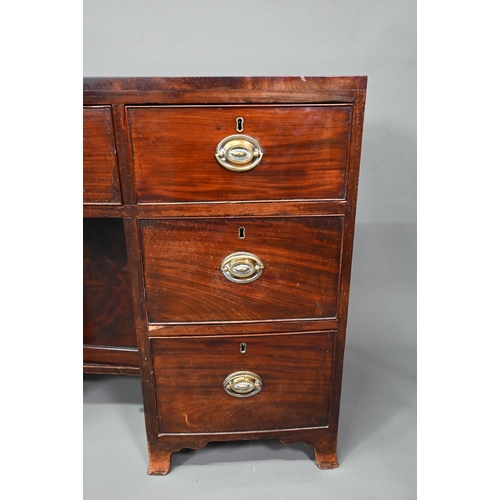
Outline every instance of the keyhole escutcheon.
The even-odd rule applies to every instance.
[[[238,231],[238,235],[239,239],[244,239],[245,237],[245,227],[239,227]]]
[[[239,132],[243,132],[244,117],[237,117],[236,120],[236,131]]]
[[[240,343],[240,353],[244,354],[245,353],[246,353],[247,348],[247,344],[245,343]]]

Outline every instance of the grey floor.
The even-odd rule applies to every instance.
[[[84,446],[84,499],[201,499],[278,500],[328,498],[333,499],[408,500],[417,498],[416,489],[416,229],[414,225],[394,224],[357,224],[356,232],[338,447],[340,468],[323,472],[316,467],[312,449],[302,445],[284,446],[278,441],[214,443],[201,450],[186,450],[173,454],[171,471],[166,477],[147,476],[147,450],[139,378],[108,376],[84,376],[83,432]]]

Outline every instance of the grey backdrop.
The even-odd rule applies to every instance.
[[[368,84],[343,388],[339,434],[339,469],[320,472],[314,464],[312,450],[299,444],[288,448],[276,442],[213,444],[203,450],[174,453],[171,472],[165,477],[147,477],[147,452],[139,380],[125,377],[84,377],[84,498],[89,499],[167,498],[178,499],[310,499],[318,498],[406,500],[416,498],[416,2],[405,0],[256,0],[247,2],[223,0],[84,0],[84,76],[283,76],[368,75]]]

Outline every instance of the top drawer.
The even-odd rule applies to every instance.
[[[111,114],[111,109],[108,105],[101,107],[83,107],[83,203],[121,204],[121,198],[113,129]]]
[[[148,107],[136,106],[127,108],[135,178],[137,203],[240,201],[248,200],[345,199],[351,107],[342,105],[316,106],[198,106],[186,107],[152,106]],[[231,135],[252,137],[264,151],[259,163],[251,170],[235,171],[221,166],[215,156],[217,146],[227,137]],[[245,157],[245,147],[233,151]]]

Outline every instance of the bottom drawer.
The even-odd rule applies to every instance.
[[[158,415],[159,433],[212,433],[307,428],[328,426],[330,405],[334,339],[334,332],[216,337],[175,337],[151,339],[153,358]]]

